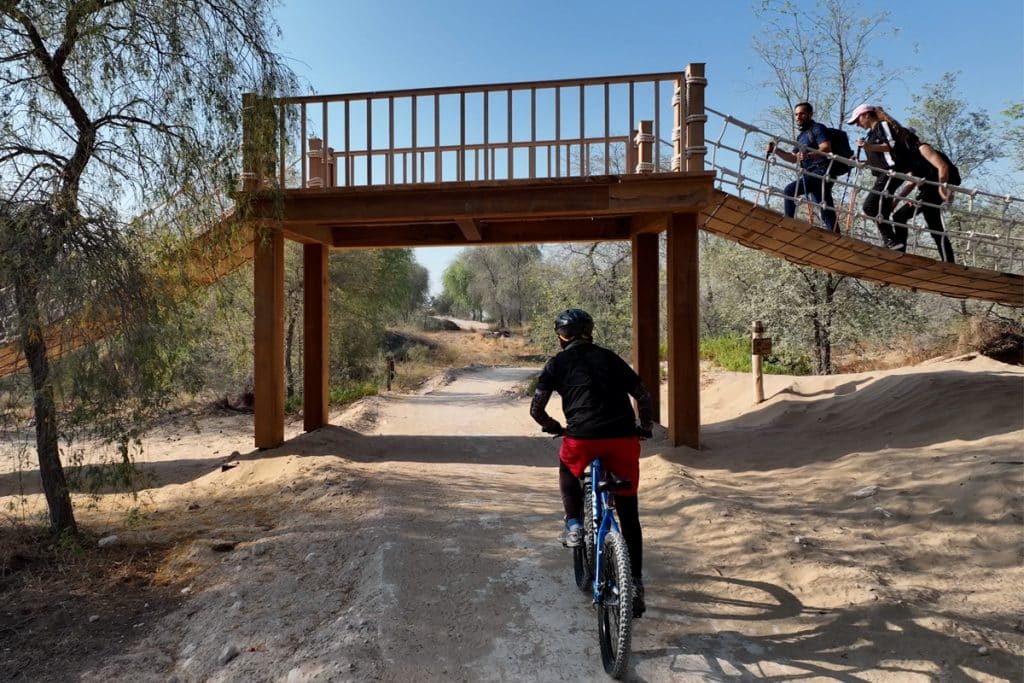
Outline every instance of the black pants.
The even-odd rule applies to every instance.
[[[945,232],[940,206],[943,201],[936,185],[922,184],[915,197],[923,205],[904,204],[892,215],[893,227],[896,236],[896,240],[905,244],[908,236],[908,228],[898,224],[907,224],[918,214],[923,215],[926,223],[936,244],[941,260],[951,263],[955,263],[954,253],[949,239]]]
[[[615,496],[619,524],[630,556],[632,577],[638,580],[642,577],[643,557],[643,539],[638,510],[638,496]],[[572,518],[583,521],[583,491],[579,480],[564,463],[559,462],[559,483],[566,519]]]
[[[863,212],[869,217],[875,220],[880,234],[885,242],[890,243],[897,242],[896,235],[891,224],[890,219],[894,204],[893,194],[903,181],[898,178],[884,175],[876,175],[874,184],[868,196],[863,203]]]

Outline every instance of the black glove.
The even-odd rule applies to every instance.
[[[651,428],[645,428],[639,425],[638,424],[635,428],[636,435],[641,439],[649,439],[653,437],[653,433]]]
[[[552,425],[542,427],[542,432],[546,433],[551,434],[557,437],[560,436],[564,436],[565,432],[564,428],[556,422]]]

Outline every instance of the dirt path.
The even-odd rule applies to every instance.
[[[770,379],[766,407],[753,413],[728,398],[737,392],[725,375],[706,390],[705,450],[673,449],[657,438],[644,445],[641,498],[649,611],[635,626],[633,679],[641,681],[805,680],[1016,681],[1024,663],[1020,498],[1021,395],[1005,405],[1024,373],[984,365],[917,370],[880,377]],[[539,435],[515,389],[537,369],[477,367],[427,394],[377,396],[314,433],[295,436],[277,449],[241,455],[237,467],[213,471],[199,459],[176,460],[188,476],[160,469],[168,483],[152,493],[153,522],[192,530],[163,569],[182,585],[178,606],[128,633],[102,660],[84,659],[76,673],[84,680],[265,681],[549,681],[602,679],[594,613],[572,582],[569,556],[556,540],[561,518],[557,486],[557,442]],[[917,432],[900,432],[876,417],[896,402],[904,411],[892,425],[917,425]],[[951,395],[964,396],[956,415],[937,416]],[[218,463],[233,445],[226,436],[217,445]],[[877,491],[863,498],[851,494],[869,484]],[[231,438],[251,439],[245,422]],[[183,515],[183,502],[195,500],[202,506]]]

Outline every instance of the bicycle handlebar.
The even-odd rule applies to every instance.
[[[642,440],[653,438],[653,429],[645,429],[638,425],[634,426],[634,434]],[[560,425],[556,428],[541,428],[543,433],[551,434],[553,439],[565,436],[566,432],[565,428]]]

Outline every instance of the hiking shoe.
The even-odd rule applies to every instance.
[[[884,244],[885,248],[898,251],[905,252],[906,248],[906,244],[895,240],[886,240]]]
[[[582,543],[583,535],[583,528],[579,521],[572,519],[566,522],[566,529],[563,536],[562,543],[564,547],[571,548],[579,547]]]
[[[644,591],[644,586],[641,579],[633,579],[633,586],[634,593],[633,604],[633,618],[640,618],[646,610]]]

